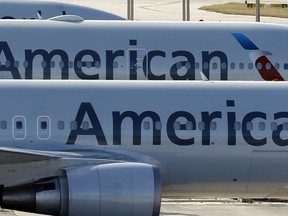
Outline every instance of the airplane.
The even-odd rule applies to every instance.
[[[287,196],[288,172],[288,105],[285,100],[288,96],[288,82],[244,81],[164,81],[54,80],[0,80],[1,105],[0,110],[0,163],[1,207],[42,214],[75,216],[82,215],[90,216],[119,215],[159,215],[162,197],[251,197],[255,198]]]
[[[47,19],[55,16],[62,15],[78,15],[85,19],[90,20],[125,20],[125,19],[117,15],[100,10],[93,8],[72,4],[54,1],[31,0],[27,1],[23,0],[0,0],[0,19],[39,19],[39,15],[43,19]]]
[[[80,16],[64,15],[45,20],[3,20],[0,24],[0,79],[83,79],[138,80],[201,80],[200,71],[210,80],[263,80],[270,81],[277,80],[281,81],[288,80],[288,66],[286,37],[288,32],[288,25],[253,23],[191,22],[156,22],[134,21],[121,21],[83,20]]]

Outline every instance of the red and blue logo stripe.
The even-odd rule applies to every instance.
[[[261,76],[264,80],[269,81],[275,80],[284,81],[284,79],[279,72],[266,56],[269,55],[273,55],[269,52],[260,50],[250,39],[243,34],[241,33],[232,33],[232,34],[242,47],[243,49],[248,50],[250,51],[249,55],[250,59],[254,62],[256,68]]]

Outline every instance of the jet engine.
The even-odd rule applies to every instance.
[[[44,179],[35,183],[11,187],[3,188],[1,200],[1,207],[3,208],[43,214],[67,216],[77,216],[81,215],[90,216],[128,215],[147,216],[159,215],[161,202],[161,183],[159,170],[155,167],[151,165],[139,163],[112,163],[100,165],[74,167],[66,168],[64,176],[59,176],[52,179]]]

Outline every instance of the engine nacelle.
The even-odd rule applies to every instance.
[[[152,165],[139,163],[113,163],[94,166],[73,167],[65,169],[67,175],[46,181],[42,180],[33,184],[7,188],[3,188],[2,200],[1,207],[11,209],[44,214],[70,216],[77,216],[81,215],[90,216],[125,215],[150,216],[159,215],[161,203],[161,183],[159,170]]]

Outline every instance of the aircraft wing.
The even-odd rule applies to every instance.
[[[95,149],[84,150],[82,149],[62,150],[62,151],[57,150],[53,151],[38,150],[26,149],[15,148],[5,147],[0,147],[0,165],[17,164],[21,163],[36,162],[55,159],[70,160],[83,160],[91,162],[94,161],[93,164],[117,163],[134,162],[152,164],[159,166],[159,161],[153,159],[145,155],[133,152],[129,152],[125,151],[108,149],[109,150]]]
[[[41,151],[29,150],[28,150],[13,148],[0,147],[0,165],[15,164],[21,163],[34,162],[52,159],[57,157],[56,155],[48,154]]]

